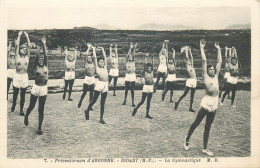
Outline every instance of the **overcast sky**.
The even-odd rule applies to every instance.
[[[180,24],[190,26],[201,29],[221,29],[233,24],[246,24],[250,23],[250,7],[242,0],[240,4],[232,0],[218,0],[216,5],[202,0],[189,1],[185,1],[181,4],[177,2],[165,0],[141,1],[139,2],[152,2],[150,3],[139,3],[135,0],[131,0],[124,1],[125,3],[116,0],[106,3],[110,1],[99,1],[100,3],[93,4],[89,2],[79,0],[73,1],[41,1],[34,3],[36,1],[26,0],[24,1],[12,0],[7,3],[8,8],[7,13],[8,29],[32,29],[55,28],[70,28],[82,26],[94,26],[100,24],[107,24],[114,27],[124,29],[134,29],[139,25],[152,23],[157,24]]]

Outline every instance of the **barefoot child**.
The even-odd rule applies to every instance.
[[[176,66],[175,55],[175,51],[176,50],[172,49],[173,53],[173,56],[168,58],[167,70],[168,74],[166,80],[166,87],[162,95],[162,101],[164,101],[165,96],[168,91],[169,89],[170,91],[170,102],[173,103],[172,96],[173,98],[173,93],[174,85],[176,78]]]
[[[126,57],[126,66],[125,83],[125,96],[124,101],[122,105],[125,105],[126,103],[127,96],[128,94],[128,90],[131,90],[132,106],[133,107],[135,107],[134,100],[134,93],[136,77],[135,68],[135,55],[137,44],[137,42],[134,46],[132,42],[130,45],[130,48],[127,56]]]
[[[191,90],[190,106],[189,111],[191,112],[195,112],[192,107],[194,99],[195,90],[197,85],[197,81],[195,69],[193,65],[193,58],[190,47],[187,46],[183,49],[186,55],[186,69],[189,75],[189,77],[186,81],[186,86],[183,95],[179,98],[178,102],[175,102],[175,106],[174,109],[177,110],[179,104],[184,97],[188,94],[189,90]],[[190,54],[190,59],[189,57]]]
[[[48,74],[48,65],[46,43],[46,38],[44,37],[42,38],[43,48],[43,55],[41,54],[39,54],[39,45],[38,48],[38,54],[36,57],[33,70],[34,72],[35,79],[35,83],[32,88],[31,92],[30,103],[25,116],[24,119],[24,123],[27,127],[29,123],[28,121],[29,117],[29,116],[31,112],[34,108],[38,98],[39,98],[39,103],[38,110],[39,114],[38,129],[37,133],[40,135],[42,135],[42,124],[44,116],[44,109],[47,96],[48,88],[47,90]]]
[[[20,97],[20,115],[24,117],[23,106],[24,108],[26,90],[28,86],[28,74],[27,72],[29,63],[30,51],[30,40],[27,32],[20,31],[18,34],[18,37],[16,41],[15,52],[15,56],[16,72],[13,77],[13,103],[11,108],[11,112],[14,112],[18,95],[19,93],[19,89],[21,90]],[[26,37],[27,41],[27,45],[24,44],[20,46],[20,40],[22,33],[24,33]]]
[[[109,72],[109,84],[111,81],[113,77],[114,82],[113,95],[114,96],[116,96],[115,91],[116,93],[116,87],[119,73],[118,64],[118,57],[117,46],[116,44],[113,50],[112,46],[113,47],[111,43],[110,48],[110,53],[109,57],[110,57],[111,68]]]
[[[147,96],[146,116],[146,118],[151,119],[153,118],[149,115],[150,104],[152,96],[154,89],[153,72],[153,56],[152,59],[152,64],[148,63],[147,62],[147,58],[149,55],[148,53],[145,57],[144,74],[145,79],[145,83],[143,87],[142,96],[142,97],[141,101],[133,111],[132,116],[135,116],[136,113],[139,108],[144,102]]]
[[[101,57],[97,58],[96,53],[96,49],[95,47],[91,47],[93,48],[93,55],[95,60],[96,74],[98,76],[98,80],[95,85],[94,92],[94,96],[90,103],[89,104],[88,108],[85,111],[85,119],[88,120],[89,120],[89,112],[92,108],[92,107],[96,102],[100,94],[101,94],[100,109],[100,123],[102,124],[106,124],[103,118],[104,112],[105,103],[107,95],[108,89],[108,77],[107,64],[106,55],[103,47],[98,47],[97,49],[101,50],[103,55],[103,57]]]
[[[85,71],[86,75],[83,84],[83,92],[81,96],[80,100],[78,104],[78,108],[80,108],[82,104],[82,102],[84,98],[87,93],[87,91],[89,91],[90,97],[89,96],[89,101],[90,103],[93,97],[94,88],[95,78],[95,65],[93,59],[93,58],[89,53],[90,49],[92,49],[92,47],[89,43],[88,45],[88,48],[86,52],[85,61]]]

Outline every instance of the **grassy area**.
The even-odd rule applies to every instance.
[[[18,115],[19,107],[19,98],[17,104],[17,108],[14,113],[10,112],[11,104],[9,100],[7,112],[8,114],[7,141],[7,158],[86,158],[90,157],[95,158],[127,157],[136,158],[146,158],[153,157],[157,158],[178,157],[206,157],[201,153],[205,118],[198,127],[191,138],[189,151],[183,150],[183,140],[190,126],[196,117],[196,113],[192,113],[188,112],[189,102],[189,94],[181,103],[177,111],[173,110],[173,104],[169,102],[169,93],[166,95],[165,102],[161,102],[161,95],[162,91],[158,91],[153,95],[150,112],[150,114],[155,118],[151,120],[144,118],[146,103],[141,107],[135,117],[130,116],[133,109],[130,105],[130,95],[128,95],[128,101],[126,106],[121,105],[124,95],[124,91],[117,91],[117,97],[112,96],[112,92],[109,92],[106,102],[104,119],[108,123],[105,125],[99,124],[99,99],[94,106],[94,110],[90,114],[90,120],[86,121],[84,117],[84,111],[88,104],[89,95],[87,94],[81,108],[76,107],[82,92],[73,92],[71,97],[75,100],[71,102],[62,100],[62,93],[48,95],[45,110],[45,116],[43,126],[43,135],[39,136],[36,134],[38,122],[37,104],[29,118],[29,127],[24,126],[22,117]],[[250,156],[251,152],[250,135],[250,91],[238,91],[235,100],[236,108],[231,108],[229,99],[227,99],[223,106],[219,106],[215,119],[211,128],[209,143],[209,147],[214,153],[216,157],[245,157]],[[199,111],[199,106],[201,99],[205,92],[204,90],[197,90],[195,94],[194,105],[194,109]],[[173,100],[177,101],[179,97],[183,94],[183,91],[175,91]],[[141,99],[141,91],[136,91],[135,101],[136,105]],[[26,94],[25,111],[29,104],[29,94]]]

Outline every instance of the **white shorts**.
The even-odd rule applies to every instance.
[[[188,78],[186,81],[186,86],[190,87],[191,88],[196,88],[197,84],[197,79],[196,78],[192,79],[194,78]]]
[[[95,83],[95,77],[94,76],[90,77],[89,76],[85,76],[84,82],[82,82],[88,85],[91,85]]]
[[[167,66],[166,65],[162,65],[160,64],[157,71],[160,72],[164,73],[167,72]]]
[[[95,86],[94,90],[102,92],[102,93],[107,92],[108,92],[108,82],[101,81],[97,81],[95,84]]]
[[[227,78],[227,82],[233,84],[237,84],[238,80],[238,77],[234,77],[230,76],[231,77]]]
[[[225,79],[226,77],[226,79],[230,77],[230,72],[225,72],[224,77]]]
[[[47,94],[48,88],[47,90],[47,85],[41,86],[37,86],[39,85],[34,84],[31,90],[31,94],[35,95],[36,96],[46,96]]]
[[[109,74],[109,75],[113,77],[117,77],[119,74],[119,69],[110,69]]]
[[[218,106],[218,96],[213,97],[211,96],[205,95],[207,96],[205,96],[202,98],[200,106],[209,111],[210,112],[212,112],[216,110]]]
[[[176,80],[176,74],[168,74],[167,79],[166,77],[166,81],[172,82]]]
[[[75,79],[75,72],[74,71],[72,72],[65,72],[65,78],[63,79],[67,80],[70,80]]]
[[[143,85],[143,89],[142,92],[148,93],[152,93],[153,91],[153,85]]]
[[[13,77],[13,86],[17,88],[24,88],[28,87],[28,76],[27,72],[26,74],[19,74],[15,73]]]
[[[7,72],[7,77],[9,78],[13,78],[14,76],[15,73],[16,75],[16,69],[8,69]]]
[[[134,73],[135,74],[130,74],[126,73],[125,76],[125,81],[129,82],[133,82],[136,81],[136,74]]]

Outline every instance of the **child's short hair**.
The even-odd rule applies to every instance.
[[[207,66],[207,70],[212,67],[215,69],[216,69],[214,65],[210,64],[208,65]]]
[[[44,58],[44,57],[43,53],[39,53],[36,57],[37,59],[37,57],[40,58]]]
[[[168,58],[168,62],[169,60],[173,60],[174,62],[174,59],[172,58]]]
[[[153,67],[151,63],[147,63],[146,66],[146,71],[148,67],[152,67],[151,68],[153,71]]]
[[[97,60],[98,63],[101,59],[102,60],[104,61],[104,58],[102,57],[98,57]]]
[[[25,44],[23,44],[19,46],[20,49],[29,47]]]
[[[234,60],[238,61],[237,60],[237,58],[235,57],[231,57],[231,61]]]
[[[10,52],[10,56],[15,56],[15,53],[14,52]]]

